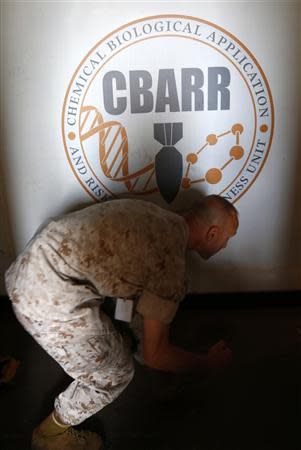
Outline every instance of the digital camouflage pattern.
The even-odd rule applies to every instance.
[[[130,298],[135,301],[136,309],[132,327],[140,342],[140,354],[142,338],[141,331],[142,317],[153,318],[169,324],[186,292],[185,267],[185,253],[188,234],[184,219],[180,216],[162,209],[148,202],[135,200],[113,200],[101,204],[97,204],[53,220],[32,239],[24,251],[6,272],[6,287],[17,317],[24,327],[34,338],[63,368],[74,380],[67,389],[55,399],[55,409],[62,421],[71,425],[76,425],[101,409],[116,398],[132,379],[134,371],[130,346],[101,308],[104,298]]]

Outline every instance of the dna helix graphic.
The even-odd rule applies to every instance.
[[[110,180],[119,183],[124,183],[129,192],[137,195],[150,194],[158,191],[158,187],[154,187],[155,165],[151,163],[136,171],[129,173],[129,157],[128,140],[126,130],[119,121],[110,121],[104,122],[101,114],[94,106],[86,106],[81,109],[80,139],[82,144],[88,139],[97,134],[99,138],[98,143],[98,149],[99,161],[103,174]]]
[[[133,172],[129,173],[129,153],[127,133],[125,127],[119,122],[115,120],[104,121],[102,115],[95,106],[83,106],[81,110],[80,139],[82,144],[94,135],[98,136],[98,156],[101,169],[106,178],[115,183],[123,183],[130,194],[143,195],[159,192],[166,202],[171,203],[176,196],[180,186],[184,189],[189,189],[193,184],[206,183],[210,185],[218,184],[222,180],[223,172],[231,163],[240,159],[244,156],[245,150],[240,144],[240,137],[244,130],[243,124],[235,123],[230,129],[220,134],[208,134],[205,143],[195,152],[188,153],[186,157],[186,166],[183,177],[182,155],[173,145],[182,138],[183,132],[182,123],[168,123],[154,124],[154,139],[160,142],[163,146],[156,156],[155,161]],[[229,151],[229,158],[219,167],[213,167],[208,170],[199,178],[193,179],[189,177],[191,167],[197,163],[200,155],[206,148],[215,146],[221,138],[231,134],[235,136],[235,143]],[[173,131],[174,129],[174,138],[172,138]]]

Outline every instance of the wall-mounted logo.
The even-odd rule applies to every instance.
[[[138,196],[159,193],[167,203],[171,203],[181,190],[198,189],[207,194],[219,194],[235,203],[252,185],[266,162],[272,139],[274,124],[274,111],[271,93],[266,77],[254,56],[237,38],[219,26],[197,18],[177,15],[164,15],[144,18],[125,25],[104,38],[90,51],[77,68],[66,93],[62,119],[63,139],[69,162],[77,178],[88,193],[96,200],[125,193]]]

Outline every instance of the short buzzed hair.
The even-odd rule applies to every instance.
[[[210,225],[224,225],[225,223],[230,217],[238,220],[238,212],[236,208],[227,200],[223,197],[218,195],[210,195],[204,197],[200,200],[192,207],[188,213],[193,219],[196,222],[201,224],[206,223]]]

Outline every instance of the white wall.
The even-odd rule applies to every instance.
[[[143,17],[164,14],[176,14],[196,17],[213,23],[231,33],[255,56],[269,83],[275,108],[275,127],[271,149],[261,172],[249,189],[235,204],[240,214],[240,230],[227,249],[208,262],[202,262],[194,255],[190,256],[191,290],[198,292],[301,289],[301,234],[300,203],[301,197],[300,162],[300,2],[294,2],[106,2],[2,2],[2,83],[1,87],[3,132],[1,139],[3,150],[1,155],[12,233],[17,252],[21,251],[38,226],[49,217],[68,211],[78,205],[91,203],[92,199],[74,175],[68,163],[63,144],[61,118],[64,99],[71,79],[82,60],[99,41],[119,27]],[[192,202],[192,192],[182,190],[178,199],[170,206],[175,210]],[[236,103],[235,107],[248,117],[247,104]],[[140,158],[148,157],[142,138]],[[167,207],[159,196],[147,197]],[[174,64],[181,65],[181,59],[175,53]],[[177,114],[171,115],[171,121],[178,121]],[[125,63],[130,69],[133,60]],[[192,126],[191,137],[196,132]],[[157,120],[154,114],[150,120]],[[181,152],[187,150],[179,146]]]
[[[6,203],[6,199],[4,193],[4,187],[2,183],[3,179],[2,171],[0,170],[1,179],[0,188],[0,276],[0,295],[3,295],[5,292],[4,280],[4,276],[5,271],[13,260],[14,258],[14,252],[11,234],[10,233],[10,229],[8,213],[8,209]]]

